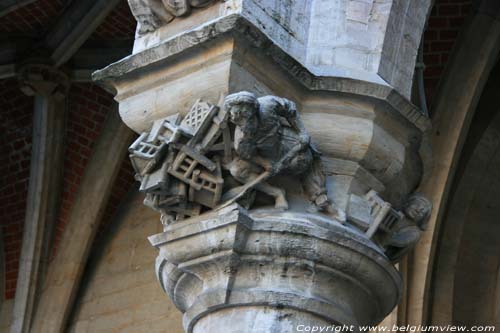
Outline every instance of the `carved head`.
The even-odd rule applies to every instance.
[[[403,210],[406,216],[415,222],[420,229],[425,230],[427,226],[428,219],[430,218],[432,208],[432,204],[423,194],[419,193],[412,193],[407,199],[403,207]]]
[[[224,104],[224,109],[229,112],[231,122],[239,126],[244,127],[250,122],[255,119],[259,108],[259,104],[256,96],[252,93],[245,91],[237,93],[228,95],[225,99]]]

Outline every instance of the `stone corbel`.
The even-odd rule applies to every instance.
[[[429,201],[418,193],[409,196],[399,211],[372,189],[363,196],[350,195],[346,216],[342,209],[333,204],[335,197],[330,193],[322,157],[304,126],[295,102],[276,96],[257,97],[252,93],[244,91],[228,95],[219,107],[199,99],[188,112],[182,112],[156,120],[149,131],[142,133],[129,149],[137,180],[141,182],[140,190],[146,194],[145,204],[161,213],[165,232],[150,237],[150,241],[160,252],[156,264],[156,272],[162,288],[184,314],[184,325],[187,332],[213,332],[229,318],[238,318],[239,324],[246,331],[279,332],[292,330],[299,324],[319,324],[368,325],[377,323],[397,304],[402,282],[390,261],[396,261],[418,242],[431,208]],[[286,322],[276,318],[291,317]],[[265,321],[256,321],[264,315]]]
[[[19,71],[18,78],[20,84],[20,88],[26,95],[30,96],[41,95],[47,97],[52,97],[59,100],[64,98],[67,94],[69,89],[70,83],[68,76],[61,71],[49,65],[37,64],[24,65]]]

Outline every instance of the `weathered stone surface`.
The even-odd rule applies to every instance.
[[[422,129],[429,128],[429,123],[417,108],[410,103],[396,90],[389,86],[368,81],[332,76],[317,76],[284,51],[279,46],[248,19],[236,14],[232,14],[167,39],[153,45],[146,49],[94,73],[93,79],[102,83],[112,90],[118,90],[117,100],[120,100],[121,91],[126,88],[127,76],[132,76],[139,70],[144,70],[148,67],[160,69],[156,66],[164,63],[167,59],[196,48],[202,44],[216,40],[222,40],[229,34],[248,44],[253,48],[258,47],[258,52],[262,53],[290,74],[297,83],[312,91],[322,90],[372,97],[386,102],[398,112]],[[198,74],[199,84],[203,83],[203,74]],[[134,130],[137,127],[130,124]],[[170,75],[165,77],[175,78]],[[188,77],[183,76],[183,81]],[[152,75],[151,79],[157,75]]]
[[[392,311],[399,298],[401,279],[382,250],[404,218],[403,210],[406,199],[417,187],[427,163],[422,143],[430,122],[406,98],[409,92],[420,31],[429,5],[427,1],[415,7],[408,1],[396,4],[391,1],[272,1],[235,0],[219,2],[182,20],[178,19],[136,39],[134,54],[94,74],[94,78],[115,92],[123,122],[142,135],[132,148],[134,165],[148,204],[158,210],[160,202],[173,202],[187,194],[176,182],[192,183],[188,165],[171,184],[165,175],[173,175],[169,154],[165,146],[171,145],[210,170],[217,170],[217,160],[246,162],[222,168],[221,196],[195,207],[191,204],[200,200],[191,189],[180,218],[163,215],[164,232],[151,237],[151,242],[161,251],[155,264],[160,285],[184,314],[184,326],[187,332],[250,331],[256,328],[270,333],[288,330],[300,322],[323,324],[376,324]],[[329,216],[320,211],[308,213],[300,173],[278,158],[287,155],[286,145],[277,139],[267,148],[260,142],[274,136],[284,123],[293,129],[291,137],[310,141],[321,154],[322,168],[309,168],[309,174],[318,173],[322,186],[315,191],[323,195],[321,202],[336,202],[340,212],[350,207],[350,198],[360,198],[359,207],[366,206],[362,214],[354,214],[345,221],[340,214]],[[231,140],[219,146],[225,151],[216,159],[197,139],[197,134],[207,139],[212,131],[193,130],[187,142],[177,142],[183,121],[192,117],[190,109],[196,100],[228,111],[232,118],[224,124],[225,115],[216,112],[215,119],[229,130]],[[252,189],[254,181],[263,186],[255,191],[255,205],[251,207],[252,198],[236,197],[241,204],[254,208],[274,205],[275,209],[245,210],[237,206],[224,206],[224,193],[231,193],[231,181]],[[265,98],[276,100],[285,113],[293,108],[302,121],[297,124],[283,113],[276,116],[279,123],[268,127],[265,120],[274,108],[265,109]],[[247,123],[238,121],[239,114],[249,121],[254,110],[259,110],[254,131],[245,131]],[[261,165],[259,171],[244,167],[247,163]],[[285,153],[269,154],[273,148],[283,148]],[[353,228],[354,215],[361,222]],[[271,203],[263,192],[275,198]]]
[[[140,332],[159,332],[179,333],[183,332],[181,314],[167,297],[162,292],[155,277],[154,266],[156,251],[152,248],[147,239],[148,235],[161,232],[162,228],[158,221],[160,215],[142,204],[144,195],[137,193],[126,199],[126,204],[120,212],[116,215],[116,219],[108,229],[104,237],[109,238],[109,242],[104,242],[96,248],[89,262],[74,309],[68,323],[68,332],[75,333],[89,333],[100,332],[104,333],[121,332],[135,333]]]
[[[211,20],[222,20],[229,15],[234,14],[240,15],[264,32],[275,44],[317,76],[338,77],[354,79],[392,86],[405,96],[409,97],[416,57],[426,17],[431,5],[431,1],[354,0],[334,1],[329,0],[311,1],[288,1],[268,0],[264,1],[246,0],[235,0],[218,3],[211,8],[202,10],[194,17],[190,17],[183,22],[174,21],[167,26],[159,27],[179,15],[172,11],[161,15],[152,13],[166,10],[152,1],[132,0],[131,9],[143,13],[147,9],[150,13],[138,18],[139,24],[139,32],[144,35],[136,42],[135,52],[149,48],[168,39],[176,34],[194,29]],[[189,1],[181,1],[178,7],[189,8]],[[187,10],[180,10],[184,15]],[[144,20],[145,16],[151,19]]]
[[[152,236],[149,241],[161,251],[157,261],[157,273],[162,286],[180,310],[184,312],[184,326],[187,332],[215,332],[229,323],[242,332],[252,332],[257,316],[269,321],[261,324],[269,328],[264,332],[280,332],[279,328],[290,327],[307,322],[361,325],[379,323],[398,301],[401,281],[398,274],[377,246],[355,230],[344,226],[335,221],[318,215],[280,212],[275,210],[259,210],[247,212],[237,206],[231,206],[222,210],[169,225],[163,233]],[[284,316],[288,319],[279,326],[279,316]],[[286,315],[292,308],[295,315]],[[240,318],[236,324],[232,318]],[[244,314],[238,314],[239,307]]]
[[[131,10],[138,23],[138,27],[137,32],[139,36],[147,33],[154,32],[163,25],[165,25],[171,21],[176,17],[185,16],[189,15],[193,7],[204,7],[209,5],[213,0],[143,0],[129,0],[128,2]]]
[[[307,130],[326,160],[333,158],[354,162],[370,172],[385,189],[382,193],[386,199],[397,206],[402,204],[403,197],[412,191],[418,183],[425,163],[419,155],[419,147],[423,136],[422,131],[428,128],[428,119],[402,97],[387,87],[357,81],[313,76],[297,63],[277,49],[265,36],[235,17],[227,18],[205,26],[192,37],[201,36],[197,41],[209,43],[202,49],[198,43],[178,54],[166,43],[130,57],[95,74],[95,78],[114,86],[117,90],[116,98],[120,103],[120,112],[125,122],[136,131],[141,132],[149,129],[155,120],[189,109],[196,97],[217,105],[221,95],[242,90],[250,90],[258,95],[269,94],[280,95],[296,102]],[[370,185],[357,195],[362,195],[375,186]],[[239,30],[248,31],[245,35],[239,34]],[[145,70],[150,75],[138,75]],[[235,36],[227,35],[225,31],[231,32]],[[347,197],[338,201],[347,202]]]

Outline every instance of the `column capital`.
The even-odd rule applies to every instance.
[[[431,211],[430,201],[416,192],[427,164],[426,135],[431,123],[409,100],[416,52],[431,0],[424,0],[403,7],[395,1],[277,1],[234,0],[220,1],[181,20],[174,20],[172,12],[161,25],[137,33],[132,55],[93,74],[93,78],[115,91],[123,121],[141,136],[130,148],[132,162],[145,197],[145,204],[162,213],[164,232],[150,239],[160,252],[156,270],[162,287],[183,313],[186,332],[255,331],[274,333],[295,330],[294,324],[331,324],[374,325],[398,304],[402,281],[392,264],[417,243]],[[129,1],[136,18],[142,15],[139,10],[151,10],[153,1]],[[212,1],[175,1],[184,7]],[[172,2],[163,0],[159,7]]]
[[[57,99],[61,99],[65,97],[69,89],[70,83],[69,77],[62,71],[52,66],[43,64],[28,64],[21,67],[18,73],[18,78],[22,91],[29,96],[41,95],[49,97],[53,97]]]

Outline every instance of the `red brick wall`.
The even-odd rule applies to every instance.
[[[72,84],[69,95],[69,104],[66,139],[66,146],[64,166],[64,177],[62,202],[54,236],[52,254],[55,255],[65,227],[68,221],[70,211],[73,204],[87,164],[93,149],[103,127],[106,118],[110,112],[117,112],[113,107],[114,102],[112,96],[94,84]],[[123,196],[127,193],[134,182],[132,168],[127,157],[124,161],[116,181],[113,186],[112,193],[103,218],[106,222],[112,218]]]
[[[86,165],[101,131],[105,120],[110,112],[116,112],[113,107],[113,97],[97,86],[92,84],[73,84],[70,90],[69,99],[69,110],[67,126],[66,149],[65,155],[63,195],[61,207],[54,236],[52,256],[56,254],[65,227],[68,221],[70,211],[76,197]],[[112,189],[112,193],[104,214],[101,229],[108,224],[125,194],[129,191],[134,182],[133,171],[127,156],[124,161]]]
[[[57,252],[57,247],[61,239],[63,231],[68,221],[70,210],[73,204],[88,161],[107,115],[112,111],[112,105],[113,101],[112,96],[97,86],[90,84],[73,84],[70,89],[69,96],[69,102],[66,133],[66,145],[64,167],[63,193],[60,211],[56,225],[53,243],[53,254]]]
[[[111,39],[134,39],[136,23],[126,0],[122,0],[101,25],[97,27],[96,31],[92,34],[91,39],[102,39],[106,40]]]
[[[16,80],[0,80],[0,157],[0,223],[4,236],[4,248],[6,276],[5,297],[9,299],[14,297],[17,278],[24,220],[25,216],[31,152],[33,100],[20,92]],[[70,90],[66,134],[66,144],[64,168],[63,194],[59,214],[55,225],[52,254],[55,254],[67,221],[87,163],[108,113],[113,111],[113,97],[97,86],[90,84],[73,84]],[[112,194],[105,211],[101,231],[109,223],[122,199],[134,183],[132,168],[127,157],[124,161],[112,190]]]
[[[0,223],[3,233],[6,279],[5,294],[6,298],[12,298],[15,292],[24,220],[26,207],[30,165],[33,123],[33,99],[22,94],[18,87],[17,81],[12,79],[0,80]]]
[[[451,52],[466,17],[470,13],[472,6],[472,0],[436,0],[435,5],[430,15],[427,28],[424,34],[424,61],[426,68],[424,72],[426,96],[430,106],[437,90],[438,84],[449,58]]]
[[[5,16],[1,17],[0,22],[0,31],[11,33],[20,33],[34,35],[38,35],[49,29],[51,22],[63,11],[65,0],[38,0],[34,2],[19,8],[9,13]]]

